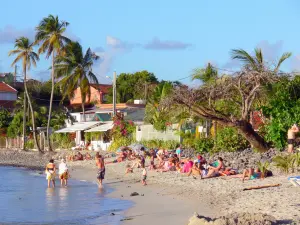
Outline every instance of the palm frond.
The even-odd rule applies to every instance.
[[[258,69],[257,66],[256,60],[252,57],[249,53],[242,49],[234,49],[231,51],[231,55],[232,59],[237,59],[241,61],[246,65],[248,65],[252,67],[252,68],[256,70]]]
[[[276,73],[278,72],[280,67],[283,62],[292,56],[292,53],[291,52],[287,52],[283,54],[280,58],[274,70],[275,74]]]

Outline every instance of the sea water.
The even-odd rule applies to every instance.
[[[56,180],[56,188],[47,188],[47,182],[44,175],[26,169],[10,167],[0,167],[0,224],[62,224],[66,224],[101,225],[99,224],[115,225],[120,224],[120,221],[123,217],[124,210],[130,207],[132,203],[128,201],[110,198],[106,197],[107,192],[111,191],[106,187],[100,191],[96,184],[72,180],[69,181],[68,187],[60,187],[59,180]]]

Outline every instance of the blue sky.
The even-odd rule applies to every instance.
[[[67,33],[69,37],[80,42],[86,50],[89,46],[103,59],[95,66],[94,71],[98,76],[99,81],[105,83],[109,82],[105,76],[111,75],[114,69],[118,73],[145,70],[155,73],[159,79],[170,80],[177,80],[191,75],[193,69],[197,67],[203,67],[207,62],[211,62],[218,67],[236,71],[236,64],[230,60],[230,50],[234,48],[242,48],[250,52],[257,46],[262,47],[268,59],[273,60],[285,51],[293,51],[293,58],[284,64],[283,70],[288,71],[300,69],[300,29],[299,25],[300,17],[300,2],[296,0],[251,0],[246,1],[236,0],[191,0],[187,1],[177,0],[153,0],[149,1],[135,0],[116,0],[112,1],[90,0],[81,1],[67,0],[59,0],[43,1],[33,0],[23,1],[1,1],[0,28],[0,72],[8,72],[13,70],[10,65],[13,59],[7,56],[8,51],[13,48],[14,39],[19,36],[34,37],[34,29],[41,19],[49,14],[58,15],[60,19],[70,22]],[[30,72],[32,78],[48,80],[50,61],[45,60],[42,55],[39,65]],[[190,78],[180,80],[186,83],[190,83]]]

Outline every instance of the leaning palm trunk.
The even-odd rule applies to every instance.
[[[36,134],[36,129],[35,118],[33,109],[30,99],[27,88],[26,80],[27,78],[26,71],[26,67],[24,70],[24,83],[25,93],[27,97],[29,106],[30,108],[32,120],[33,131],[33,135],[34,141],[36,145],[39,152],[42,152],[39,145]]]
[[[25,150],[26,150],[26,139],[25,141],[26,133],[26,93],[24,96],[24,107],[23,111],[24,109],[23,116],[23,144],[22,149]],[[24,79],[24,87],[25,85],[26,79],[25,81]]]
[[[54,81],[54,50],[52,53],[52,65],[51,82],[52,82],[51,91],[50,101],[49,108],[48,120],[47,127],[47,137],[48,147],[49,151],[52,151],[52,148],[50,138],[49,132],[51,119],[52,109],[53,102],[54,88],[54,84],[55,86]]]

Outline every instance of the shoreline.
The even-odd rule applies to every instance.
[[[133,201],[133,206],[123,212],[124,217],[120,224],[140,225],[138,224],[152,225],[153,223],[162,224],[169,222],[175,225],[179,225],[186,224],[189,218],[196,212],[209,216],[213,215],[205,204],[196,204],[188,199],[179,196],[176,194],[180,191],[175,188],[166,191],[166,186],[149,181],[147,186],[142,186],[139,179],[139,175],[137,179],[133,176],[124,176],[123,168],[121,173],[114,171],[115,164],[106,165],[106,174],[104,182],[104,187],[113,188],[112,192],[105,194],[107,198],[112,198]],[[40,155],[36,152],[7,150],[0,150],[0,161],[0,166],[22,167],[31,170],[35,170],[40,172],[44,172],[44,167],[50,158],[54,156],[54,153]],[[67,162],[70,171],[71,179],[90,182],[96,184],[96,169],[94,160],[89,161]],[[17,159],[23,156],[27,156],[28,160],[19,160]],[[129,195],[134,192],[139,193],[139,196],[131,196]],[[60,162],[56,160],[55,163],[57,164]],[[1,157],[3,154],[7,157]]]
[[[195,212],[202,216],[214,218],[228,215],[234,213],[243,213],[248,212],[252,214],[260,213],[269,215],[280,221],[295,221],[295,224],[300,224],[300,208],[299,187],[295,187],[287,181],[287,177],[292,175],[273,174],[275,176],[261,180],[251,180],[244,183],[237,179],[227,179],[227,177],[221,177],[210,179],[194,179],[185,175],[173,173],[173,172],[160,173],[153,171],[148,171],[147,187],[140,185],[141,170],[136,168],[133,174],[123,175],[128,162],[124,162],[106,165],[106,174],[104,183],[115,190],[107,195],[108,197],[134,201],[134,206],[126,211],[124,220],[121,224],[142,224],[149,225],[154,223],[159,224],[171,223],[175,225],[187,224],[189,219]],[[43,167],[54,154],[53,153],[40,155],[32,152],[19,152],[10,150],[4,151],[0,151],[0,165],[15,166],[43,171]],[[95,183],[96,171],[94,160],[86,161],[67,162],[70,169],[71,177],[80,180],[84,180]],[[277,183],[282,184],[278,187],[248,191],[243,191],[244,188]],[[29,159],[26,161],[18,161],[16,156]],[[57,151],[56,158],[66,153]],[[133,192],[138,192],[139,196],[129,196]],[[106,160],[111,162],[112,158]]]
[[[213,217],[214,213],[204,204],[199,204],[184,198],[180,198],[178,195],[170,193],[166,188],[159,185],[150,183],[146,186],[142,186],[139,180],[135,179],[128,179],[123,180],[111,171],[106,174],[107,179],[104,180],[104,188],[107,184],[111,188],[113,188],[113,192],[107,194],[107,197],[132,201],[134,203],[132,207],[125,211],[123,220],[121,224],[139,225],[140,224],[148,225],[157,224],[162,224],[166,223],[176,225],[182,225],[187,223],[188,219],[192,216],[194,212],[201,212],[202,215]],[[71,166],[71,177],[77,179],[95,183],[96,169],[86,168],[83,169],[81,166]],[[139,196],[129,196],[134,192],[138,192]],[[177,193],[178,190],[172,190],[172,191]],[[109,172],[109,168],[105,170]]]

